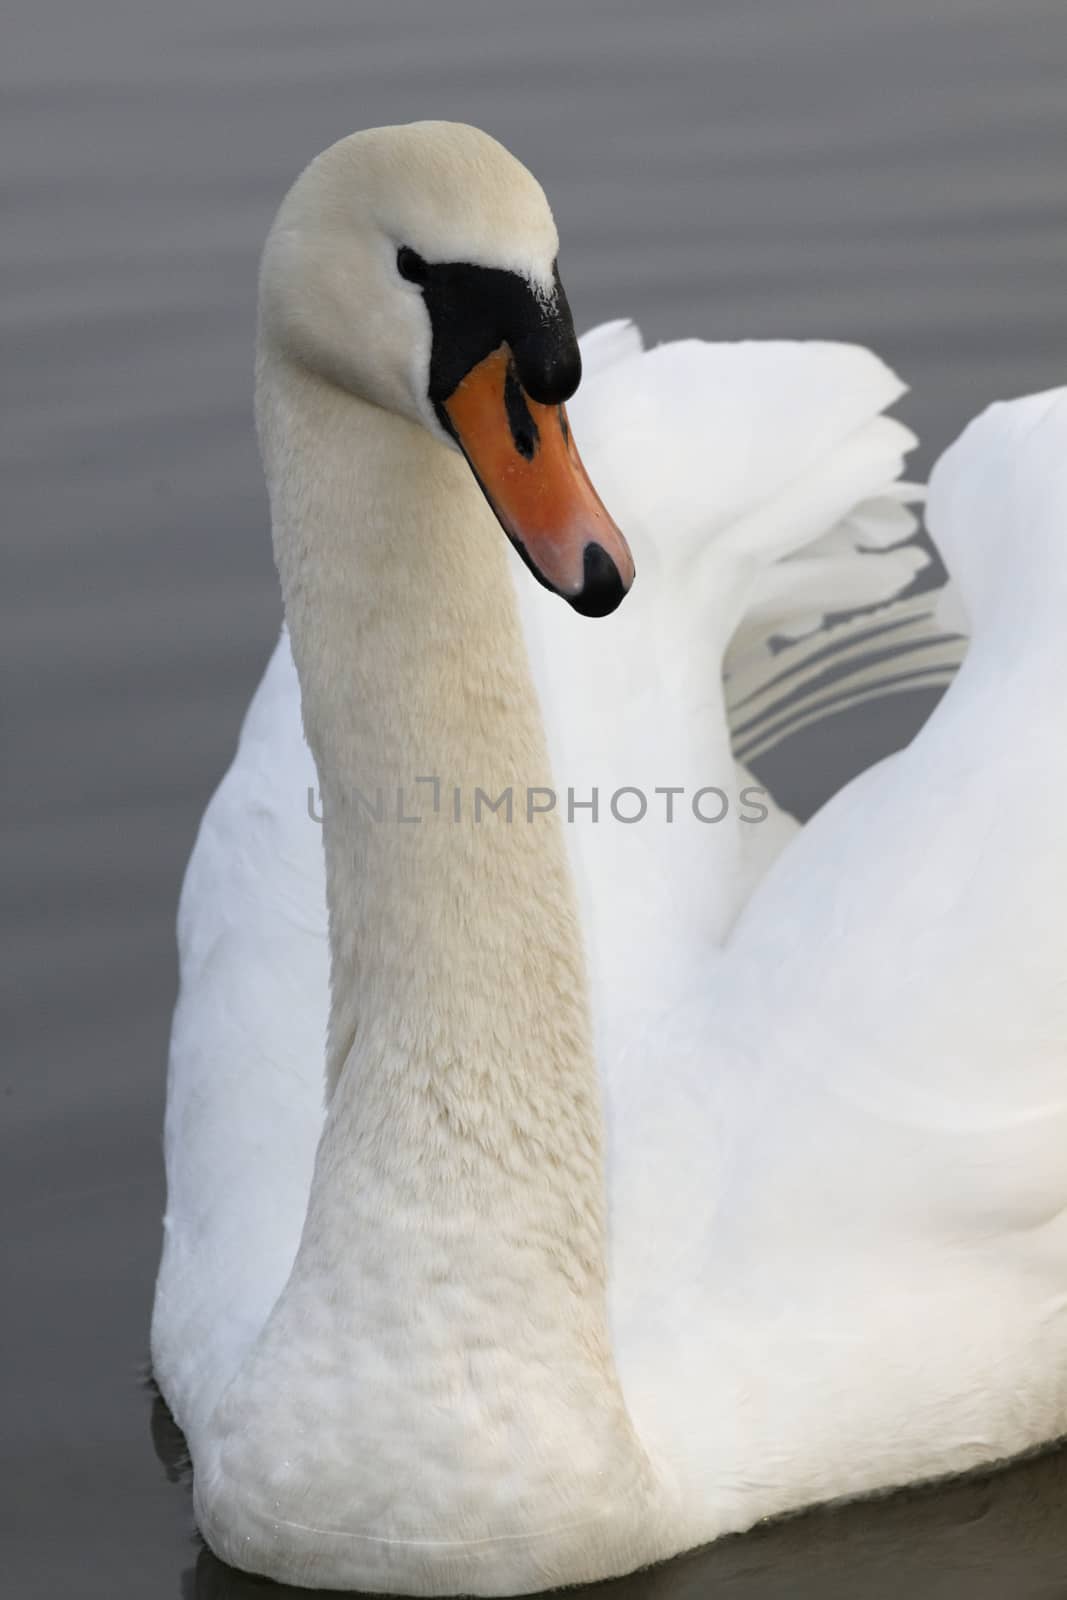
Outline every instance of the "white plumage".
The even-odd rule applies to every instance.
[[[451,1103],[440,1147],[418,1132],[403,1064],[392,1069],[388,1123],[361,1134],[353,1066],[339,1080],[305,1229],[322,1126],[330,957],[317,769],[300,727],[301,691],[284,634],[249,710],[235,760],[205,815],[183,889],[179,926],[181,989],[173,1033],[166,1136],[169,1200],[153,1337],[156,1374],[193,1450],[200,1522],[221,1555],[292,1582],[411,1591],[505,1593],[618,1573],[799,1505],[957,1471],[1029,1448],[1067,1428],[1067,1167],[1067,988],[1062,975],[1067,867],[1061,802],[1067,757],[1059,702],[1067,576],[1067,391],[991,410],[941,461],[931,487],[928,520],[974,628],[965,668],[913,744],[849,785],[801,830],[770,803],[766,822],[743,821],[722,666],[747,687],[742,704],[776,695],[770,637],[804,639],[826,614],[889,603],[923,566],[898,477],[912,438],[884,413],[902,386],[869,352],[830,344],[671,345],[645,353],[632,326],[613,324],[584,340],[585,381],[568,409],[589,473],[634,548],[638,582],[615,615],[590,624],[532,585],[516,559],[512,576],[544,723],[582,927],[607,1149],[607,1395],[617,1373],[624,1408],[605,1436],[612,1472],[595,1467],[602,1409],[580,1368],[599,1337],[591,1324],[571,1371],[553,1324],[568,1303],[509,1240],[541,1226],[503,1186],[497,1213],[443,1227],[432,1183],[461,1119],[492,1118],[493,1086]],[[560,1141],[516,1153],[522,1183],[565,1157],[572,1104],[559,1101]],[[493,1036],[515,1002],[507,973],[487,972],[476,995]],[[704,786],[724,790],[729,812],[713,826],[696,819],[689,798]],[[651,799],[640,824],[614,820],[609,798],[625,787]],[[383,1229],[382,1255],[366,1255],[366,1230]],[[680,788],[672,823],[657,789]],[[514,1371],[535,1397],[526,1418]]]

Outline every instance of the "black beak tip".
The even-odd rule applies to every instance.
[[[591,542],[585,546],[583,565],[583,584],[580,592],[566,597],[575,611],[584,616],[603,617],[615,611],[626,595],[627,589],[613,560],[599,544]]]

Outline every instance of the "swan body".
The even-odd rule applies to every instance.
[[[182,981],[173,1029],[166,1132],[168,1207],[153,1326],[154,1372],[191,1445],[198,1524],[224,1559],[293,1584],[390,1592],[509,1594],[619,1574],[797,1506],[969,1469],[1053,1438],[1067,1428],[1066,991],[1059,971],[1067,852],[1056,802],[1067,754],[1059,735],[1067,396],[1042,396],[983,416],[934,472],[928,515],[974,637],[962,672],[914,743],[849,785],[801,830],[760,791],[764,820],[748,823],[721,676],[772,638],[802,637],[827,612],[888,603],[922,566],[899,476],[911,436],[886,414],[901,385],[868,351],[833,345],[642,346],[628,325],[597,329],[584,343],[585,379],[567,410],[591,477],[621,525],[639,576],[620,608],[591,621],[530,581],[431,398],[440,330],[392,265],[398,246],[534,284],[537,318],[552,304],[555,232],[537,184],[485,135],[443,123],[357,135],[315,162],[283,207],[264,262],[256,403],[288,620],[196,841],[178,914]],[[475,791],[515,807],[475,813]]]

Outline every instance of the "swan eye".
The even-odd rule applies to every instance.
[[[419,285],[425,284],[428,278],[429,270],[426,262],[418,253],[406,245],[401,245],[397,253],[397,267],[401,276],[407,280]]]

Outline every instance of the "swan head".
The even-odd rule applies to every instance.
[[[409,419],[464,456],[501,525],[537,579],[585,615],[605,615],[619,605],[634,577],[629,548],[585,475],[564,410],[582,375],[578,342],[557,267],[558,235],[548,202],[537,180],[496,141],[476,128],[439,121],[357,132],[324,152],[301,175],[283,202],[265,247],[260,278],[260,340],[266,348],[363,400]]]

